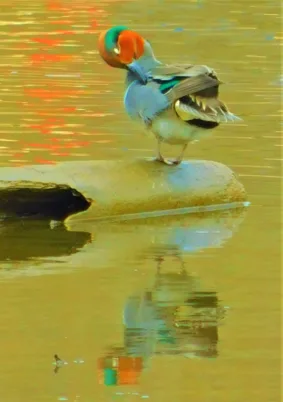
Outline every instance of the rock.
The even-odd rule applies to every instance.
[[[133,160],[69,162],[64,162],[53,165],[47,165],[27,166],[19,168],[0,168],[0,212],[3,216],[28,217],[43,217],[57,220],[90,219],[101,219],[117,217],[139,217],[154,215],[210,210],[244,205],[246,194],[244,187],[238,180],[233,171],[226,166],[217,162],[193,160],[184,162],[178,166],[168,166],[152,160],[143,159]]]

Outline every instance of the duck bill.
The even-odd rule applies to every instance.
[[[147,83],[148,79],[147,75],[145,71],[140,64],[136,61],[133,62],[128,64],[127,63],[126,67],[135,77],[140,83],[145,84]]]

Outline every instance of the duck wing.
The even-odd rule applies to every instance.
[[[242,120],[229,111],[226,105],[218,98],[219,90],[219,86],[222,82],[218,79],[214,70],[207,66],[203,65],[159,65],[150,72],[150,79],[154,82],[159,84],[159,89],[167,98],[169,102],[173,105],[178,116],[183,120],[187,121],[193,119],[199,119],[218,123],[223,122]]]

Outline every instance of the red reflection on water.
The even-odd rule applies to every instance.
[[[43,37],[41,38],[32,38],[31,40],[38,43],[44,44],[50,46],[56,46],[61,43],[62,43],[62,41],[57,39],[52,39],[48,37]]]
[[[47,6],[48,10],[53,11],[61,11],[65,10],[65,8],[62,4],[61,2],[53,0],[51,0],[47,2]]]
[[[48,149],[57,149],[57,148],[52,146],[51,144],[35,143],[29,143],[25,145],[29,148],[33,148]]]
[[[88,32],[93,36],[98,26],[105,18],[106,12],[99,7],[101,3],[88,0],[73,1],[69,0],[45,0],[46,9],[45,20],[50,29],[37,33],[33,33],[31,39],[27,39],[26,43],[21,40],[20,46],[27,48],[36,47],[37,49],[27,54],[28,62],[25,66],[32,69],[35,78],[33,82],[36,86],[24,88],[25,100],[20,103],[24,110],[29,112],[27,116],[23,117],[23,127],[27,127],[30,131],[34,130],[38,137],[35,141],[30,144],[22,142],[22,148],[31,149],[32,153],[44,155],[43,159],[38,157],[33,160],[41,164],[53,164],[57,162],[49,159],[55,157],[69,157],[75,148],[87,148],[92,141],[79,141],[86,135],[92,135],[91,133],[77,132],[75,127],[83,127],[85,123],[85,116],[97,116],[91,108],[84,113],[78,112],[80,100],[88,93],[89,89],[76,88],[76,82],[69,84],[60,78],[50,79],[53,73],[54,77],[68,71],[74,72],[74,61],[78,66],[85,61],[84,54],[71,52],[67,53],[69,48],[60,49],[59,54],[51,49],[72,40],[80,41],[80,33]],[[74,117],[77,112],[80,119],[79,124],[68,124],[68,116]],[[73,24],[83,25],[86,21],[88,25],[88,30],[72,27]],[[23,154],[17,152],[14,159],[23,159]],[[48,81],[43,74],[48,71]],[[61,68],[60,62],[67,63]],[[103,143],[109,140],[97,140]],[[13,35],[17,34],[17,26]],[[78,36],[74,37],[77,32]]]
[[[62,19],[64,20],[52,20],[48,22],[51,24],[58,25],[62,25],[66,24],[70,25],[74,23],[74,21],[70,20]]]
[[[37,98],[46,99],[53,99],[57,98],[59,99],[65,97],[74,96],[82,94],[86,93],[85,92],[84,90],[50,90],[39,88],[29,89],[25,88],[25,93],[29,96]]]
[[[52,138],[50,143],[29,143],[25,144],[25,147],[32,148],[38,148],[42,150],[45,149],[51,150],[55,151],[64,149],[64,150],[68,149],[77,148],[81,148],[89,145],[91,141],[71,141],[66,143],[61,141],[57,138]],[[69,152],[65,152],[65,154],[70,154]]]
[[[84,147],[90,145],[91,142],[89,141],[72,141],[65,144],[64,143],[64,148],[79,148]]]
[[[63,110],[61,111],[66,112],[74,112],[78,109],[75,107],[65,107],[61,109]],[[58,111],[60,111],[59,109]]]
[[[38,158],[34,158],[34,161],[39,164],[51,164],[53,165],[57,163],[58,162],[47,159]]]
[[[67,124],[66,123],[61,121],[60,122],[56,122],[56,124],[51,124],[53,123],[48,120],[46,120],[46,121],[40,124],[31,124],[26,126],[29,128],[34,129],[39,131],[43,134],[50,134],[52,130],[52,129],[56,128],[63,127]]]
[[[57,145],[53,144],[35,143],[30,143],[25,145],[29,148],[38,148],[42,150],[42,149],[55,150],[66,149],[65,144],[61,145],[59,144]]]
[[[75,34],[75,31],[69,30],[58,30],[54,31],[56,34],[63,35],[71,35]]]
[[[40,63],[48,61],[51,62],[56,62],[69,61],[75,58],[74,57],[73,55],[67,55],[65,54],[61,55],[49,54],[42,53],[40,54],[35,54],[31,55],[31,61],[34,63]]]
[[[98,22],[96,20],[92,20],[91,22],[91,26],[92,28],[96,28],[98,26]]]
[[[65,124],[65,120],[61,118],[53,117],[51,117],[45,120],[49,123],[56,123],[56,126],[64,126]]]
[[[63,107],[59,108],[52,108],[52,110],[40,110],[35,112],[37,115],[42,116],[50,115],[50,113],[62,113],[60,112],[67,113],[72,113],[76,111],[78,109],[75,107]]]
[[[43,134],[49,134],[51,131],[52,126],[47,126],[44,124],[40,124],[36,125],[28,125],[28,128],[37,129]]]

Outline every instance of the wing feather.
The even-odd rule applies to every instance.
[[[225,104],[218,99],[218,90],[219,86],[222,82],[218,80],[217,76],[214,70],[205,65],[181,65],[160,65],[153,69],[150,76],[154,82],[159,82],[160,86],[170,105],[174,105],[175,110],[177,114],[182,120],[187,121],[194,119],[199,119],[218,123],[232,121],[242,120],[230,112]]]
[[[212,88],[214,87],[218,88],[219,82],[218,80],[203,74],[204,75],[196,76],[191,78],[187,78],[183,80],[178,83],[171,89],[165,94],[169,101],[172,103],[184,96],[195,94],[206,89]]]
[[[174,105],[175,110],[177,114],[182,120],[187,121],[197,118],[206,121],[217,122],[215,123],[241,121],[241,119],[235,115],[231,113],[225,105],[220,101],[216,99],[212,99],[210,104],[208,104],[204,101],[200,101],[200,105],[195,106],[193,100],[191,103],[187,102],[187,103],[177,100]]]

